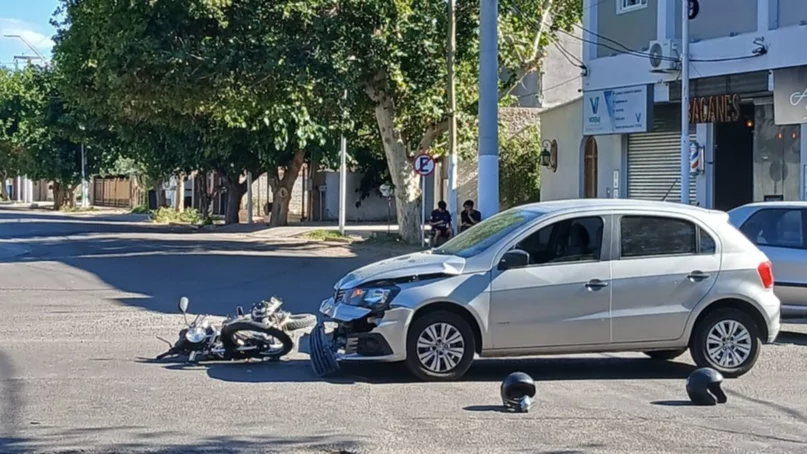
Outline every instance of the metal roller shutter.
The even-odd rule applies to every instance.
[[[650,133],[628,135],[628,198],[645,200],[679,202],[681,189],[680,180],[680,147],[681,141],[679,132],[654,132]],[[693,205],[696,200],[696,183],[694,177],[690,177],[690,201]],[[695,134],[690,134],[690,140],[696,140]]]

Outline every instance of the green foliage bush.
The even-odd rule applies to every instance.
[[[161,207],[151,212],[151,217],[154,222],[159,223],[182,223],[196,225],[204,225],[209,223],[200,214],[195,208],[187,208],[183,211],[179,212],[172,208],[168,207]]]

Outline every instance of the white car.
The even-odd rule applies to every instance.
[[[320,310],[326,321],[336,322],[336,329],[327,335],[322,321],[312,333],[310,354],[315,371],[321,375],[337,371],[340,361],[404,361],[413,374],[425,380],[455,380],[465,373],[476,355],[488,357],[628,351],[640,351],[655,359],[672,359],[690,350],[696,365],[713,367],[728,377],[741,376],[754,366],[763,343],[774,341],[780,328],[780,302],[773,292],[773,274],[768,258],[728,221],[727,213],[672,203],[606,199],[554,201],[521,206],[500,213],[465,231],[438,248],[381,261],[353,271],[336,283],[333,296],[323,301]]]
[[[729,212],[731,222],[768,256],[772,263],[776,277],[774,289],[782,304],[782,318],[807,318],[807,202],[763,202],[745,205],[734,209]]]

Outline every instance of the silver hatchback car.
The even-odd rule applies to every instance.
[[[333,296],[321,302],[322,318],[311,337],[311,362],[319,375],[335,372],[344,361],[404,361],[413,374],[425,380],[456,380],[468,370],[475,356],[492,357],[627,351],[640,351],[655,359],[670,360],[689,350],[697,365],[712,367],[732,378],[749,372],[757,360],[762,343],[773,342],[780,328],[780,302],[773,292],[772,267],[766,256],[729,222],[727,213],[670,203],[604,199],[546,202],[516,207],[500,213],[463,232],[439,248],[381,261],[355,270],[336,283]],[[336,322],[336,328],[326,333],[325,322]]]

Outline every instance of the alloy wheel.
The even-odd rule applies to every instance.
[[[747,328],[741,323],[735,320],[722,320],[715,324],[709,331],[706,341],[706,350],[711,360],[722,367],[733,368],[740,366],[748,359],[752,351],[752,338]]]
[[[444,322],[440,322],[429,325],[421,332],[417,342],[417,352],[420,363],[427,369],[432,372],[439,373],[444,373],[449,372],[458,366],[465,352],[465,343],[462,335],[458,329],[452,325]]]

